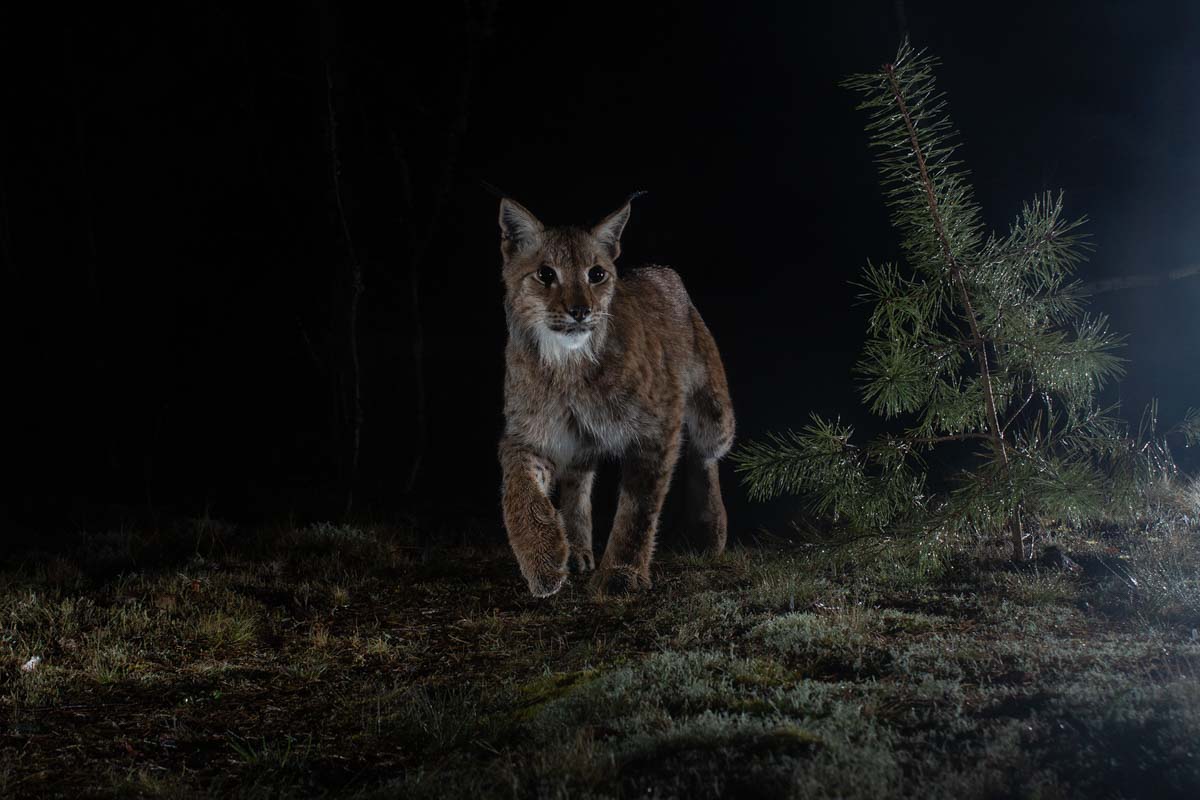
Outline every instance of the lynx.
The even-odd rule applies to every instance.
[[[505,431],[498,450],[503,473],[502,506],[509,541],[532,595],[544,598],[560,590],[570,572],[593,570],[591,492],[596,466],[601,459],[616,458],[621,462],[620,494],[611,536],[590,586],[597,595],[623,594],[651,587],[650,568],[661,509],[686,430],[693,457],[685,459],[687,523],[711,555],[723,552],[728,523],[718,480],[718,460],[731,449],[734,420],[724,369],[714,341],[674,270],[656,266],[618,271],[614,264],[620,253],[620,238],[631,213],[630,201],[592,228],[547,227],[519,203],[504,198],[499,215],[508,338],[506,350]]]

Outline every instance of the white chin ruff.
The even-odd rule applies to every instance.
[[[592,349],[592,331],[571,334],[555,332],[544,326],[538,325],[534,330],[537,346],[542,360],[549,364],[561,364],[579,358],[596,360]]]

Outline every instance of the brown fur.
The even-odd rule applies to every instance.
[[[498,449],[503,472],[503,513],[510,543],[533,595],[553,595],[564,583],[568,569],[581,572],[592,569],[590,490],[597,462],[613,456],[622,460],[620,495],[612,533],[592,585],[601,594],[648,588],[658,520],[685,429],[693,452],[687,477],[689,521],[714,555],[724,549],[727,523],[718,480],[717,462],[732,446],[734,419],[723,367],[713,339],[675,272],[665,267],[646,267],[617,274],[614,262],[620,252],[620,235],[630,215],[629,203],[591,229],[545,227],[527,210],[507,198],[500,206],[505,304],[509,333],[506,353],[505,432]],[[538,278],[545,267],[554,272],[549,284]],[[557,485],[559,507],[551,500]]]

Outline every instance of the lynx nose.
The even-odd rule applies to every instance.
[[[573,306],[570,306],[567,310],[571,317],[577,322],[582,322],[590,316],[591,310],[589,306],[581,305],[577,305]]]

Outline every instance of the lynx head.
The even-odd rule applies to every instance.
[[[543,361],[550,364],[560,364],[580,358],[595,359],[604,337],[617,282],[617,275],[614,263],[620,252],[620,236],[630,216],[630,201],[589,230],[573,227],[546,227],[529,211],[512,199],[501,200],[499,218],[507,310],[511,334],[527,336],[535,344]]]

